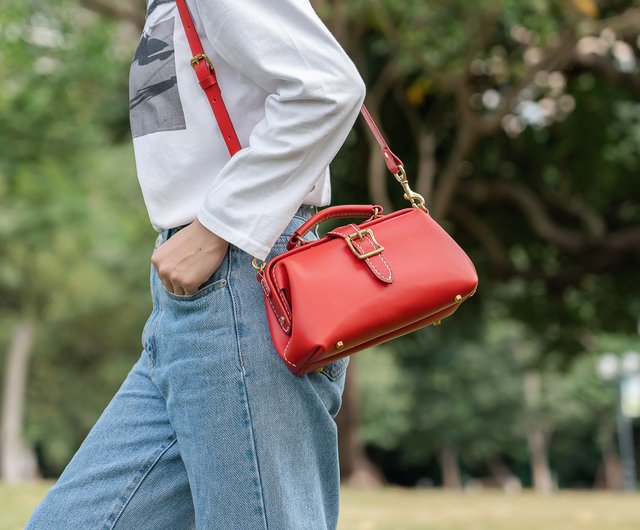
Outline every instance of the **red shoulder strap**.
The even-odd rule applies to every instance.
[[[177,7],[187,38],[193,56],[191,62],[200,84],[206,95],[211,107],[231,156],[242,148],[223,100],[213,65],[204,52],[201,41],[198,35],[187,5],[185,0],[176,0]],[[371,130],[379,145],[386,164],[389,171],[395,175],[401,170],[403,163],[391,150],[365,106],[363,104],[361,112],[367,124]]]
[[[379,145],[386,164],[389,171],[395,175],[403,168],[403,161],[392,152],[365,105],[362,105],[361,113],[377,141]]]
[[[185,0],[177,0],[177,6],[185,31],[193,57],[191,63],[201,86],[209,102],[231,156],[241,149],[241,146],[226,107],[224,103],[213,65],[204,52],[203,48]]]

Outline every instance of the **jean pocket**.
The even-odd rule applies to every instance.
[[[322,367],[317,371],[330,379],[330,380],[335,381],[339,379],[346,371],[348,365],[350,361],[350,356],[345,356],[333,362],[327,364]]]

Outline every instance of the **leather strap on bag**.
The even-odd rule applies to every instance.
[[[242,148],[223,100],[213,65],[204,52],[201,41],[199,37],[185,0],[176,0],[178,11],[185,31],[192,55],[191,63],[201,86],[206,95],[218,124],[231,157]],[[404,174],[402,160],[392,152],[366,107],[362,105],[361,113],[380,147],[381,153],[390,172],[399,180]]]
[[[223,100],[213,65],[204,52],[202,45],[185,0],[176,0],[178,11],[183,24],[192,54],[191,62],[201,87],[205,93],[231,156],[242,148]]]

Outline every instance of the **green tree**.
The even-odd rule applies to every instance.
[[[8,2],[0,16],[1,51],[0,56],[0,150],[0,318],[9,339],[1,341],[7,352],[3,400],[2,449],[3,477],[17,481],[35,473],[22,429],[22,415],[28,380],[27,437],[35,443],[50,438],[40,451],[48,470],[60,471],[95,420],[96,411],[112,393],[127,363],[131,364],[131,352],[140,351],[134,338],[148,305],[142,294],[148,289],[148,258],[153,240],[141,204],[130,147],[118,146],[127,130],[126,75],[129,50],[115,46],[124,36],[118,26],[77,8],[73,2]],[[32,352],[35,357],[28,379],[27,372]]]

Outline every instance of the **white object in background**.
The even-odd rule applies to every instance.
[[[614,353],[607,352],[602,355],[598,360],[597,369],[598,375],[603,379],[608,381],[613,380],[618,376],[619,370],[619,365],[618,358]]]
[[[635,375],[629,376],[622,380],[621,385],[621,411],[624,416],[628,418],[635,418],[640,417],[640,375]]]

